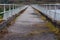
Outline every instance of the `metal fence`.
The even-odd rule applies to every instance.
[[[49,18],[54,22],[57,22],[55,23],[60,25],[60,4],[37,4],[35,5],[31,5],[37,9]]]
[[[21,14],[20,12],[24,11],[27,7],[28,6],[17,4],[0,4],[0,6],[4,7],[3,8],[3,12],[0,12],[0,14],[4,14],[3,15],[3,22],[0,23],[0,32],[3,28],[7,27],[7,25],[11,24],[11,22],[15,19],[17,19],[15,18]],[[5,9],[9,8],[8,9],[8,10]],[[0,16],[1,16],[2,15],[0,15]]]
[[[1,9],[3,10],[1,11],[0,12],[0,16],[2,16],[2,19],[5,20],[6,20],[13,15],[14,15],[19,12],[22,6],[23,6],[25,5],[15,4],[0,4],[0,9],[1,7],[0,11]]]
[[[38,8],[41,12],[45,14],[49,17],[50,17],[54,20],[60,21],[60,4],[40,4],[42,5],[37,5],[36,8]]]

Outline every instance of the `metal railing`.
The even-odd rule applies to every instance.
[[[6,20],[13,15],[14,15],[19,12],[22,6],[23,6],[25,5],[15,4],[0,4],[0,7],[3,7],[0,9],[3,9],[3,12],[0,12],[0,14],[2,14],[3,15],[2,19],[5,20]],[[2,15],[0,15],[0,16],[1,16]]]
[[[33,7],[37,9],[49,18],[54,22],[56,22],[57,25],[57,23],[60,24],[60,4],[39,4],[37,5],[32,5]]]
[[[60,21],[60,4],[41,4],[39,5],[33,7],[35,7],[42,12],[48,16],[54,19],[55,20]],[[59,13],[59,17],[58,19],[58,15]]]
[[[17,4],[0,4],[1,5],[3,6],[3,12],[0,12],[0,14],[3,14],[3,22],[0,23],[0,31],[4,28],[8,26],[6,25],[13,24],[10,22],[15,21],[13,20],[17,18],[16,17],[20,15],[22,11],[24,11],[27,7],[28,6]],[[8,6],[8,10],[6,12],[6,6]],[[12,10],[11,8],[12,6]]]

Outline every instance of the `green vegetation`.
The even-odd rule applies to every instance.
[[[3,17],[3,14],[0,14],[0,19],[4,18]],[[0,8],[0,12],[3,12],[3,9]]]
[[[56,34],[58,34],[59,30],[59,29],[54,26],[51,22],[47,22],[47,26],[49,27],[50,31],[52,31]]]
[[[6,11],[10,10],[8,9],[10,8],[6,8]]]
[[[3,10],[4,9],[0,8],[0,12],[3,12]]]
[[[41,15],[40,14],[40,18],[46,22],[45,25],[45,26],[49,28],[49,31],[54,33],[57,34],[59,33],[59,29],[53,25],[50,21],[47,20],[45,16]],[[38,13],[39,13],[39,12],[38,11]]]
[[[57,40],[60,40],[60,29],[54,26],[50,21],[46,20],[47,19],[43,16],[42,15],[42,19],[47,21],[46,25],[49,29],[49,31],[54,33],[55,35],[56,33]]]
[[[43,20],[47,21],[46,25],[50,30],[51,31],[55,33],[56,34],[58,34],[59,30],[58,28],[53,25],[50,21],[46,20],[46,19],[43,15],[42,18]]]
[[[3,14],[0,14],[0,20],[3,18]],[[2,10],[4,9],[0,8],[0,13],[4,11]],[[6,11],[10,10],[8,9],[10,8],[6,8]],[[11,9],[13,9],[12,6]]]
[[[3,17],[3,14],[0,14],[0,19],[4,18]]]

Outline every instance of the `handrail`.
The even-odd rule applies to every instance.
[[[24,7],[24,4],[23,6],[19,4],[0,4],[0,6],[3,6],[3,12],[0,12],[0,14],[3,14],[3,20],[7,20],[7,18],[13,15],[14,15],[20,11],[21,7]],[[6,12],[6,6],[8,6],[8,10]],[[12,10],[11,8],[12,6]]]
[[[38,10],[44,15],[47,17],[53,22],[59,25],[60,25],[60,24],[57,23],[60,23],[60,4],[49,4],[51,5],[47,4],[41,4],[37,5],[33,5],[31,6]],[[53,10],[55,11],[50,11]],[[52,5],[54,6],[51,6]],[[57,7],[57,5],[58,5],[58,6]],[[58,12],[57,13],[57,11],[58,11]]]

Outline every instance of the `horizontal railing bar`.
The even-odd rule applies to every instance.
[[[0,4],[1,5],[21,5],[19,4]]]
[[[60,5],[60,4],[39,4],[42,5]]]

